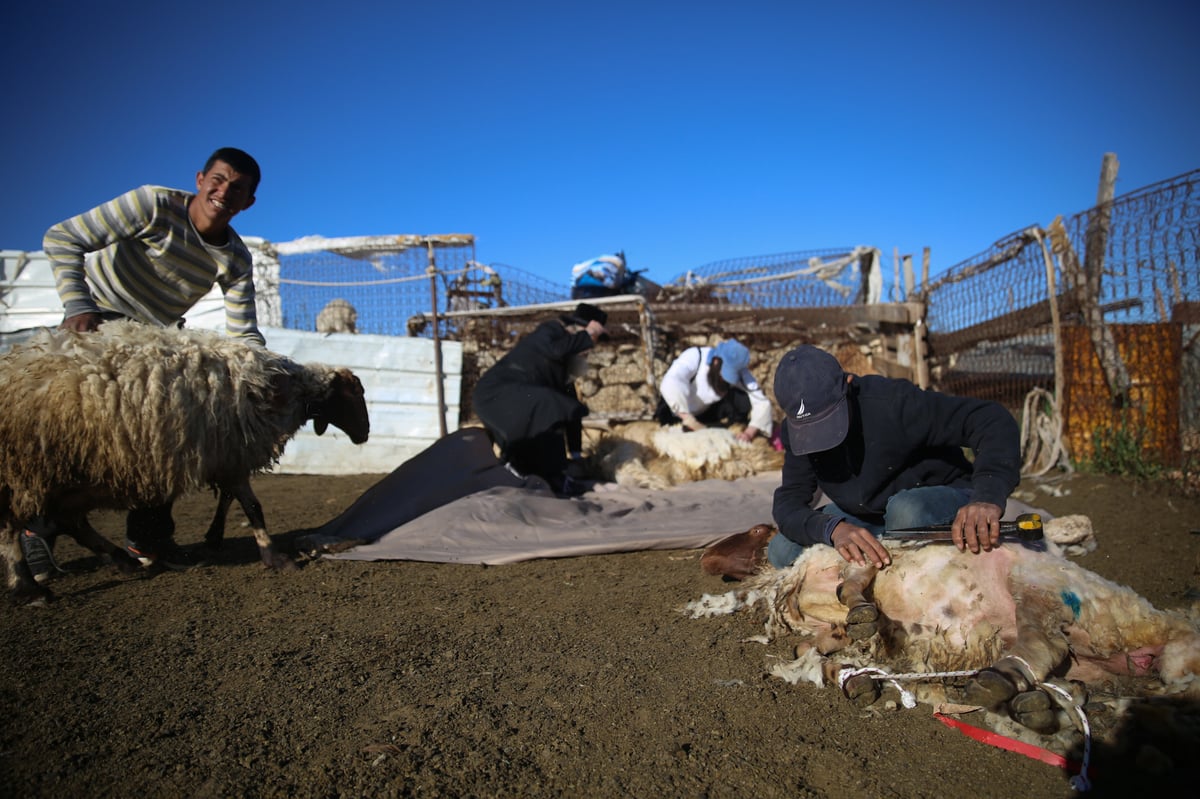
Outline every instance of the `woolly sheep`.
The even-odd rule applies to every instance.
[[[1038,547],[1010,543],[980,554],[961,553],[951,545],[890,547],[893,561],[886,569],[848,564],[831,546],[809,546],[792,566],[782,569],[767,568],[724,597],[706,595],[686,607],[693,617],[725,614],[756,603],[766,610],[765,641],[787,634],[799,634],[795,662],[773,664],[770,673],[794,683],[837,684],[860,707],[880,699],[880,681],[886,673],[972,672],[968,681],[930,680],[904,683],[924,702],[978,706],[1007,713],[1011,721],[1049,735],[1063,722],[1046,695],[1030,692],[1052,684],[1075,692],[1093,686],[1103,695],[1118,687],[1138,695],[1174,694],[1193,702],[1200,694],[1200,625],[1187,612],[1159,610],[1138,594],[1065,558],[1051,539],[1060,537],[1057,530]],[[840,673],[847,667],[884,669],[883,673]],[[988,721],[1007,727],[998,711]]]
[[[696,431],[686,431],[679,425],[664,427],[653,421],[641,421],[630,423],[603,434],[593,446],[589,466],[598,479],[625,486],[660,490],[673,485],[709,479],[732,480],[782,468],[783,454],[776,451],[766,439],[759,437],[750,442],[739,442],[733,430],[711,427]]]
[[[325,305],[316,317],[316,328],[318,333],[357,333],[357,312],[353,305],[342,298],[335,298]]]
[[[86,514],[98,508],[123,509],[164,505],[195,488],[211,486],[221,491],[217,512],[206,536],[209,545],[219,545],[224,533],[224,514],[235,497],[248,517],[264,563],[276,569],[295,564],[274,550],[259,503],[250,488],[249,477],[276,464],[286,444],[309,418],[319,436],[333,423],[359,445],[368,438],[369,422],[362,384],[350,371],[317,364],[299,365],[276,354],[209,331],[164,329],[128,322],[108,322],[96,332],[45,331],[0,358],[0,382],[6,387],[6,401],[0,408],[0,552],[9,563],[9,585],[15,600],[45,600],[50,593],[34,582],[17,541],[20,521],[39,514],[50,518],[85,547],[114,561],[122,571],[136,571],[136,562],[92,528]]]

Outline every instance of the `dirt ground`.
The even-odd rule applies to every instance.
[[[730,587],[700,571],[697,551],[642,552],[487,567],[420,563],[311,561],[292,573],[268,573],[259,565],[252,538],[234,509],[229,540],[211,565],[190,571],[124,579],[70,542],[60,542],[55,553],[72,572],[52,583],[58,600],[43,608],[5,608],[0,616],[0,797],[684,796],[689,797],[1060,797],[1072,795],[1064,770],[972,740],[934,720],[929,708],[859,711],[835,690],[792,686],[764,674],[769,658],[788,655],[790,645],[742,642],[762,629],[757,615],[691,620],[679,611],[684,602]],[[1081,559],[1087,567],[1138,590],[1158,607],[1180,607],[1190,586],[1200,585],[1200,499],[1115,478],[1076,477],[1062,483],[1063,497],[1023,484],[1024,499],[1055,514],[1087,513],[1094,521],[1100,548]],[[1094,796],[1113,796],[1155,789],[1188,796],[1200,773],[1194,753],[1171,752],[1172,733],[1152,749],[1140,746],[1140,733],[1094,753]],[[379,477],[265,476],[254,483],[271,525],[285,540],[334,516]],[[178,505],[179,541],[199,545],[213,499],[199,494]],[[96,526],[117,540],[121,518],[106,513]]]

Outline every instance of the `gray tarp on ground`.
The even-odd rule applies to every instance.
[[[374,542],[326,557],[356,560],[404,560],[488,564],[501,564],[533,559],[655,549],[702,548],[732,533],[742,532],[759,523],[771,523],[772,494],[780,481],[780,473],[774,472],[734,481],[711,480],[674,487],[667,490],[621,489],[612,492],[590,493],[578,499],[562,499],[525,488],[495,487],[454,501],[389,531]]]
[[[518,481],[497,462],[482,430],[465,430],[446,437],[381,480],[342,514],[304,537],[318,548],[337,549],[339,543],[366,541],[346,551],[326,553],[325,557],[352,560],[403,560],[483,564],[502,564],[532,559],[654,549],[699,548],[759,523],[770,523],[773,492],[780,482],[779,471],[734,481],[710,480],[659,490],[625,488],[589,493],[578,499],[556,499],[540,481]]]
[[[324,557],[349,560],[402,560],[496,565],[534,559],[657,549],[698,549],[760,523],[771,524],[772,494],[782,479],[779,470],[734,481],[708,480],[660,490],[625,488],[589,493],[578,499],[558,499],[539,478],[518,479],[499,463],[484,432],[471,427],[444,437],[376,483],[339,516],[297,540],[301,548],[325,552]],[[1004,519],[1012,519],[1019,513],[1037,511],[1048,521],[1052,515],[1010,498]]]

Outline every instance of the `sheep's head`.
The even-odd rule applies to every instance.
[[[701,556],[701,567],[704,572],[733,580],[742,580],[759,572],[766,563],[765,548],[776,532],[776,527],[766,524],[757,524],[747,531],[729,536],[708,547]]]
[[[327,395],[320,401],[310,408],[315,434],[322,435],[330,424],[345,432],[354,444],[361,444],[367,441],[369,434],[369,419],[364,389],[360,380],[350,370],[342,368],[334,371]]]

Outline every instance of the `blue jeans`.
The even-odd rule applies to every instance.
[[[885,509],[885,524],[866,522],[843,510],[833,503],[828,504],[819,509],[822,513],[844,519],[871,532],[874,536],[879,537],[885,529],[899,529],[952,522],[958,510],[970,501],[971,493],[968,489],[950,486],[925,486],[898,492],[889,499]],[[770,540],[767,550],[768,559],[772,566],[780,568],[790,565],[803,551],[805,547],[792,541],[782,534],[777,534]]]

